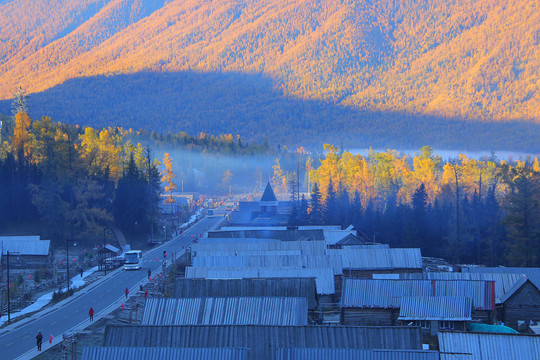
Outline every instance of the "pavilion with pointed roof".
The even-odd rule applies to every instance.
[[[238,225],[265,226],[272,226],[287,225],[289,216],[291,211],[291,205],[289,201],[278,201],[270,183],[268,182],[260,200],[251,202],[240,202],[239,205],[238,211],[234,211],[231,215],[231,224]]]
[[[278,201],[272,188],[270,184],[270,182],[268,182],[264,192],[259,202],[260,204],[260,212],[263,213],[277,213]]]

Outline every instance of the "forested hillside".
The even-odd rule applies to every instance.
[[[219,0],[149,1],[141,0],[45,1],[13,0],[0,2],[0,99],[10,99],[19,86],[35,94],[30,101],[30,113],[36,117],[46,113],[57,119],[86,124],[109,122],[127,127],[148,127],[149,122],[163,130],[196,132],[202,130],[222,132],[223,123],[236,129],[226,131],[252,136],[263,133],[274,120],[285,131],[277,141],[293,142],[295,136],[306,140],[323,131],[332,141],[342,141],[336,134],[345,132],[350,136],[362,136],[371,142],[388,142],[380,137],[390,130],[399,135],[388,146],[407,146],[401,127],[418,130],[424,144],[455,146],[458,138],[468,147],[500,148],[536,151],[532,142],[507,141],[501,133],[525,131],[537,137],[540,118],[539,70],[540,66],[540,0],[469,0],[457,2],[449,0],[356,1],[278,0]],[[160,98],[159,107],[141,106],[139,101],[149,88],[154,91],[150,98]],[[478,141],[461,139],[462,130],[471,127],[488,138]],[[446,120],[473,122],[458,130],[444,131]],[[104,111],[100,119],[93,119],[97,112],[93,104],[113,108],[108,117]],[[495,128],[476,125],[476,121],[506,123]],[[71,113],[58,104],[78,103]],[[122,101],[101,102],[112,95],[122,96]],[[201,78],[203,83],[199,91],[207,96],[192,93]],[[163,82],[170,88],[152,86],[146,81]],[[82,87],[75,98],[72,93],[74,85]],[[9,103],[4,102],[1,111],[5,113]],[[525,123],[523,127],[516,127],[513,121]],[[230,116],[230,109],[240,110]],[[282,104],[288,105],[279,113]]]

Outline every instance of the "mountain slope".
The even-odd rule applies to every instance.
[[[293,98],[319,100],[354,109],[381,112],[398,112],[485,121],[531,120],[540,123],[540,0],[466,0],[459,2],[452,0],[379,0],[338,1],[296,0],[180,0],[171,1],[131,0],[55,1],[47,9],[48,1],[35,0],[19,26],[17,19],[23,9],[31,3],[27,0],[11,0],[0,6],[0,89],[0,98],[8,99],[19,85],[32,92],[44,91],[69,79],[99,75],[132,74],[139,72],[216,72],[258,74],[271,80],[276,91]]]

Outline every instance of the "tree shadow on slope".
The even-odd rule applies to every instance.
[[[528,122],[517,122],[513,121],[493,123],[391,112],[364,111],[340,106],[327,102],[286,97],[273,84],[270,78],[255,74],[226,73],[176,72],[161,73],[141,72],[136,74],[87,77],[73,79],[40,93],[32,94],[29,102],[30,114],[34,119],[46,115],[57,121],[95,127],[121,126],[125,128],[142,129],[166,133],[183,131],[189,134],[197,134],[202,131],[214,134],[230,133],[239,135],[248,140],[262,141],[266,138],[273,143],[311,145],[327,143],[357,148],[383,148],[416,149],[426,145],[441,149],[476,150],[511,150],[531,152],[540,151],[537,140],[540,135],[540,125]],[[0,101],[0,113],[10,114],[10,100]]]

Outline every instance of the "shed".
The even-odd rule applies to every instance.
[[[516,283],[523,279],[526,275],[515,273],[473,273],[465,272],[467,273],[457,272],[427,272],[427,279],[442,280],[477,280],[494,281],[495,285],[495,300],[496,304],[500,304],[501,300],[508,291],[514,287]]]
[[[174,360],[178,359],[187,360],[198,360],[202,359],[209,360],[247,360],[248,349],[244,348],[175,348],[137,347],[84,347],[82,353],[82,360]]]
[[[498,317],[504,324],[517,330],[519,322],[522,322],[528,325],[532,322],[536,323],[540,322],[540,292],[538,288],[533,282],[526,278],[521,278],[513,287],[506,292],[501,300],[502,305],[498,309]]]
[[[325,348],[388,349],[422,350],[422,342],[420,328],[414,327],[361,327],[339,326],[267,326],[245,325],[221,326],[200,325],[196,326],[106,326],[103,346],[136,347],[183,347],[233,348],[244,347],[249,348],[248,359],[253,360],[276,359],[276,350],[282,348]]]
[[[122,265],[117,258],[121,253],[121,250],[114,246],[109,244],[108,244],[96,250],[96,257],[99,269],[103,269],[106,265],[107,269]]]
[[[494,281],[450,280],[405,280],[383,279],[344,279],[344,284],[341,302],[341,322],[346,325],[392,325],[396,323],[402,298],[407,297],[448,296],[455,297],[459,296],[472,298],[473,308],[473,319],[488,320],[495,309],[494,298]]]
[[[402,321],[402,325],[407,325],[409,324],[422,327],[425,335],[436,335],[439,330],[444,330],[453,329],[463,331],[467,330],[467,323],[472,320],[472,299],[468,297],[430,296],[420,296],[416,297],[403,297],[401,300],[401,305],[398,319]]]
[[[317,268],[295,269],[282,269],[260,268],[219,268],[197,267],[186,267],[185,277],[189,278],[224,279],[238,279],[261,278],[315,278],[317,294],[322,295],[328,295],[335,294],[334,271],[330,268]]]
[[[49,265],[51,261],[50,254],[50,240],[41,240],[39,236],[0,236],[0,246],[2,257],[2,264],[4,268],[7,266],[7,253],[10,253],[9,259],[10,267],[17,268],[37,268]]]
[[[307,325],[308,319],[307,299],[295,297],[221,297],[219,298],[150,298],[146,300],[142,321],[142,325]]]

